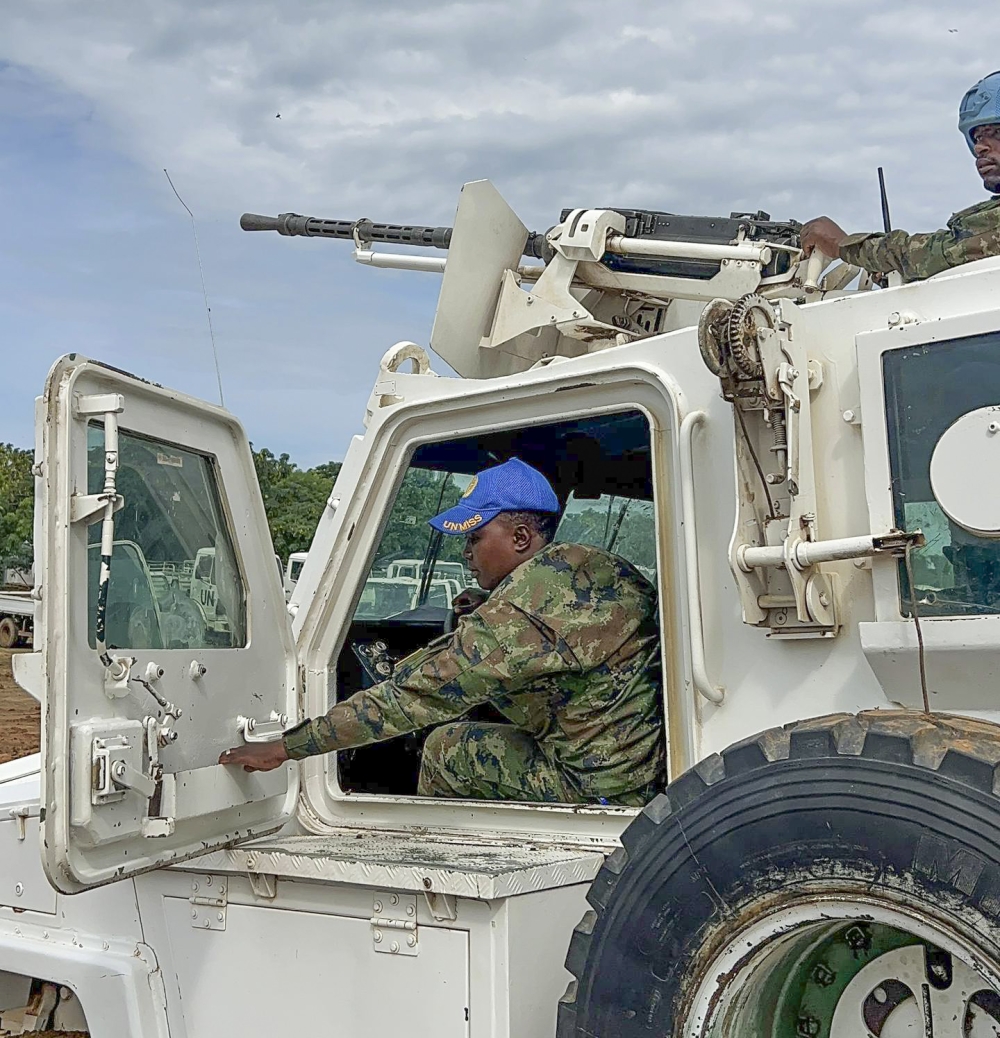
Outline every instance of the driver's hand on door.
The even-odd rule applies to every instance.
[[[242,765],[245,772],[269,771],[278,767],[290,759],[285,749],[283,741],[279,739],[272,742],[247,744],[224,751],[219,758],[218,763],[224,765]]]

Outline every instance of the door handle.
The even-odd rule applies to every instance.
[[[260,721],[254,718],[241,715],[237,716],[237,730],[246,743],[262,743],[276,741],[281,738],[287,725],[288,719],[286,714],[272,710],[268,720]]]

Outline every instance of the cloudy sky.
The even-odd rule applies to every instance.
[[[950,14],[943,0],[839,0],[824,4],[787,0],[518,0],[456,3],[392,0],[8,0],[0,4],[0,440],[30,446],[33,401],[54,358],[73,350],[214,401],[217,389],[190,221],[169,188],[163,168],[195,212],[227,406],[241,417],[256,445],[290,453],[303,467],[341,456],[359,421],[382,352],[397,339],[428,340],[439,278],[435,275],[371,270],[353,264],[347,245],[240,232],[241,211],[450,224],[462,182],[490,178],[532,229],[547,229],[563,207],[614,205],[716,215],[762,207],[778,219],[830,214],[851,231],[880,225],[875,167],[885,166],[895,225],[916,231],[940,226],[952,212],[984,197],[969,155],[955,127],[958,100],[972,82],[1000,66],[1000,22],[994,4],[970,0]]]

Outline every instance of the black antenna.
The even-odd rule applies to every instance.
[[[224,400],[220,366],[212,322],[199,245],[195,218],[194,214],[179,194],[167,170],[164,167],[163,171],[173,192],[191,219],[196,254],[206,312],[211,344],[217,377],[220,400],[220,406],[225,407]]]
[[[884,177],[883,169],[880,165],[878,168],[878,175],[882,216],[883,222],[884,232],[889,233],[892,229],[887,195]]]

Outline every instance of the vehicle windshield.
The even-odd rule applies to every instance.
[[[355,615],[359,619],[382,619],[404,611],[410,608],[417,589],[415,584],[390,583],[377,583],[370,581],[365,584]]]
[[[198,579],[206,581],[211,581],[213,577],[214,555],[206,555],[199,557],[197,568],[197,575]]]
[[[384,532],[355,612],[355,619],[382,619],[420,606],[420,586],[427,580],[427,604],[449,610],[456,591],[475,583],[462,557],[464,537],[435,537],[426,520],[457,503],[472,477],[411,466],[404,477],[386,522]]]

